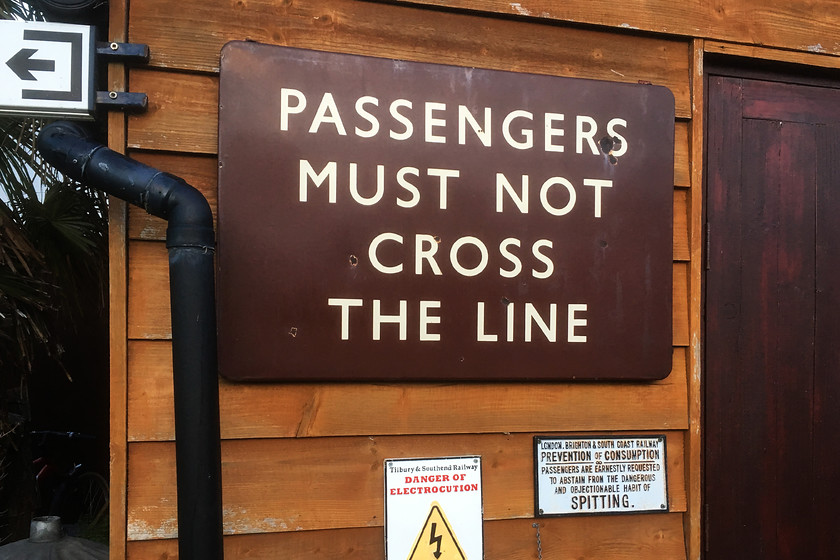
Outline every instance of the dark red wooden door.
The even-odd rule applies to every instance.
[[[704,488],[706,556],[707,560],[840,559],[840,89],[713,76],[709,77],[707,188],[708,251],[705,290],[705,443]]]

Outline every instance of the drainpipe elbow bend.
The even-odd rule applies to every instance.
[[[162,180],[175,181],[167,197],[166,212],[168,216],[167,241],[167,248],[186,247],[201,248],[208,251],[215,251],[215,236],[213,224],[213,216],[209,204],[203,194],[195,188],[180,179],[165,174]]]
[[[38,148],[45,160],[70,177],[144,209],[149,213],[168,221],[167,236],[167,248],[190,247],[213,251],[215,246],[212,211],[204,195],[182,179],[136,161],[91,140],[83,127],[75,123],[64,121],[47,124],[41,131],[38,138]]]

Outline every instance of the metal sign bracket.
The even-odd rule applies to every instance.
[[[96,56],[109,63],[142,64],[148,64],[150,57],[150,50],[147,44],[110,42],[97,42],[95,48]],[[146,93],[107,91],[97,91],[95,101],[97,108],[109,111],[122,111],[134,113],[146,112],[148,105],[148,97]]]

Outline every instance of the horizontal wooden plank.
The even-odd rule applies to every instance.
[[[210,156],[199,156],[136,151],[128,155],[145,164],[170,174],[180,177],[200,191],[208,201],[215,217],[217,206],[217,158]],[[153,216],[137,206],[132,205],[129,210],[128,231],[129,238],[136,239],[161,240],[165,239],[167,224],[163,219]]]
[[[222,441],[223,521],[226,534],[265,533],[358,527],[382,526],[384,506],[384,460],[391,458],[478,455],[482,457],[483,510],[485,520],[529,518],[534,516],[534,481],[533,436],[529,434],[469,434],[442,436],[304,438],[234,440]],[[175,444],[168,443],[134,443],[129,445],[128,540],[172,538],[177,535],[177,503],[175,483]],[[684,456],[684,432],[666,432],[669,511],[685,511]]]
[[[251,0],[236,7],[226,3],[186,0],[175,3],[164,0],[146,0],[131,4],[130,33],[132,41],[149,44],[152,66],[218,72],[220,49],[229,40],[252,40],[266,43],[400,59],[536,73],[601,79],[633,83],[644,81],[669,87],[677,98],[677,115],[690,117],[689,74],[690,49],[686,41],[608,33],[574,27],[564,27],[454,13],[442,14],[414,7],[345,0],[314,0],[277,4],[276,0]]]
[[[503,0],[403,0],[407,4],[420,4],[516,16],[531,19],[583,23],[620,28],[775,47],[800,51],[840,55],[840,13],[834,0],[818,0],[794,2],[779,0],[717,0],[713,2],[674,2],[670,0],[627,0],[619,6],[607,0],[568,1],[544,0],[525,0],[513,3]]]
[[[171,326],[169,286],[168,254],[164,242],[131,241],[128,245],[128,279],[127,330],[128,338],[166,339],[171,338]]]
[[[689,133],[691,121],[681,120],[677,120],[675,124],[674,168],[674,185],[680,187],[691,187],[689,148],[690,148]]]
[[[636,560],[647,558],[682,560],[685,556],[681,513],[667,514],[555,518],[539,519],[539,542],[533,520],[525,519],[490,521],[484,523],[484,546],[486,559],[529,560],[537,559],[540,549],[543,557],[559,560],[586,559],[613,560]],[[224,539],[225,558],[229,560],[320,560],[366,560],[385,557],[383,528],[361,528],[229,536]],[[176,540],[131,541],[128,546],[128,560],[178,559]]]
[[[673,354],[673,372],[663,380],[650,383],[567,383],[376,384],[263,384],[219,382],[222,438],[322,437],[327,436],[525,432],[568,430],[586,431],[628,429],[686,429],[688,425],[686,406],[686,348],[676,348]],[[171,344],[167,341],[129,341],[128,440],[133,441],[174,440]],[[447,412],[443,414],[429,413],[434,410]]]
[[[201,153],[217,153],[218,77],[212,76],[179,74],[139,69],[130,71],[130,82],[132,90],[146,93],[149,99],[147,111],[127,117],[127,147]]]
[[[689,315],[689,267],[690,263],[684,262],[674,263],[673,270],[673,342],[674,346],[688,346],[690,342]]]
[[[674,193],[674,220],[673,243],[673,257],[675,261],[689,261],[691,256],[690,254],[689,235],[689,197],[690,191],[685,189],[676,189]]]
[[[134,240],[129,243],[129,262],[128,317],[128,337],[134,339],[171,339],[171,319],[170,315],[168,259],[164,244],[156,241],[146,241]],[[687,263],[675,262],[674,266],[673,327],[673,344],[677,346],[687,346],[689,341],[688,328],[688,278]]]
[[[711,41],[704,41],[703,48],[706,53],[720,54],[795,64],[834,69],[840,68],[840,57],[818,54],[812,51],[804,52],[771,49],[757,46]]]

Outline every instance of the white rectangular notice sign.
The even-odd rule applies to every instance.
[[[94,108],[94,36],[92,27],[59,23],[3,20],[0,25],[0,114],[12,114],[74,118],[91,118]]]
[[[535,515],[542,516],[578,515],[586,514],[668,512],[666,464],[666,439],[661,436],[606,436],[590,438],[578,437],[560,438],[534,437],[535,469]]]
[[[481,458],[477,456],[407,459],[389,459],[385,461],[385,534],[386,556],[387,560],[479,560],[483,558],[483,517],[481,471]]]

